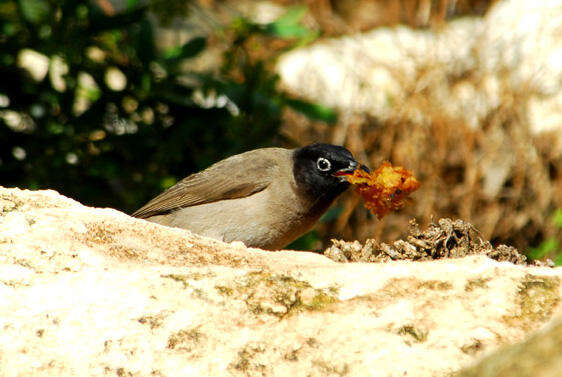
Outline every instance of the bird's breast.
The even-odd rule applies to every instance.
[[[273,250],[282,248],[310,229],[326,209],[295,191],[287,188],[273,186],[248,197],[220,201],[189,207],[182,208],[164,216],[155,216],[149,219],[160,224],[187,229],[198,234],[222,240],[226,242],[241,241],[250,247],[256,247]]]

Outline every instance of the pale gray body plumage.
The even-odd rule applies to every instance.
[[[164,225],[189,229],[195,233],[229,242],[239,240],[250,246],[268,249],[280,249],[311,228],[330,205],[333,199],[325,200],[322,195],[312,195],[295,180],[293,150],[278,148],[265,148],[247,152],[227,158],[198,173],[192,175],[180,181],[170,189],[159,195],[132,215]]]

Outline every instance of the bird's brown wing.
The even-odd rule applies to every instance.
[[[158,215],[162,215],[183,207],[187,207],[229,199],[239,198],[249,196],[265,189],[269,184],[278,171],[277,163],[280,157],[288,160],[285,150],[276,148],[268,148],[255,150],[234,156],[221,161],[198,173],[190,175],[156,197],[141,208],[134,212],[132,216],[140,218],[146,218]]]

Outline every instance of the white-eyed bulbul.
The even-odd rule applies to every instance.
[[[271,148],[258,149],[232,156],[216,163],[204,170],[186,177],[135,212],[133,216],[169,226],[187,229],[195,233],[229,242],[242,241],[246,246],[273,250],[282,248],[312,228],[317,221],[337,197],[349,187],[347,180],[336,173],[351,172],[360,166],[345,147],[318,143],[295,149]]]

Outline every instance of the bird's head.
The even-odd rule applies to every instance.
[[[315,143],[295,150],[293,157],[293,168],[295,180],[300,187],[313,196],[317,197],[321,196],[333,200],[350,186],[345,176],[353,173],[358,168],[369,170],[357,162],[351,153],[344,147],[328,144]]]

